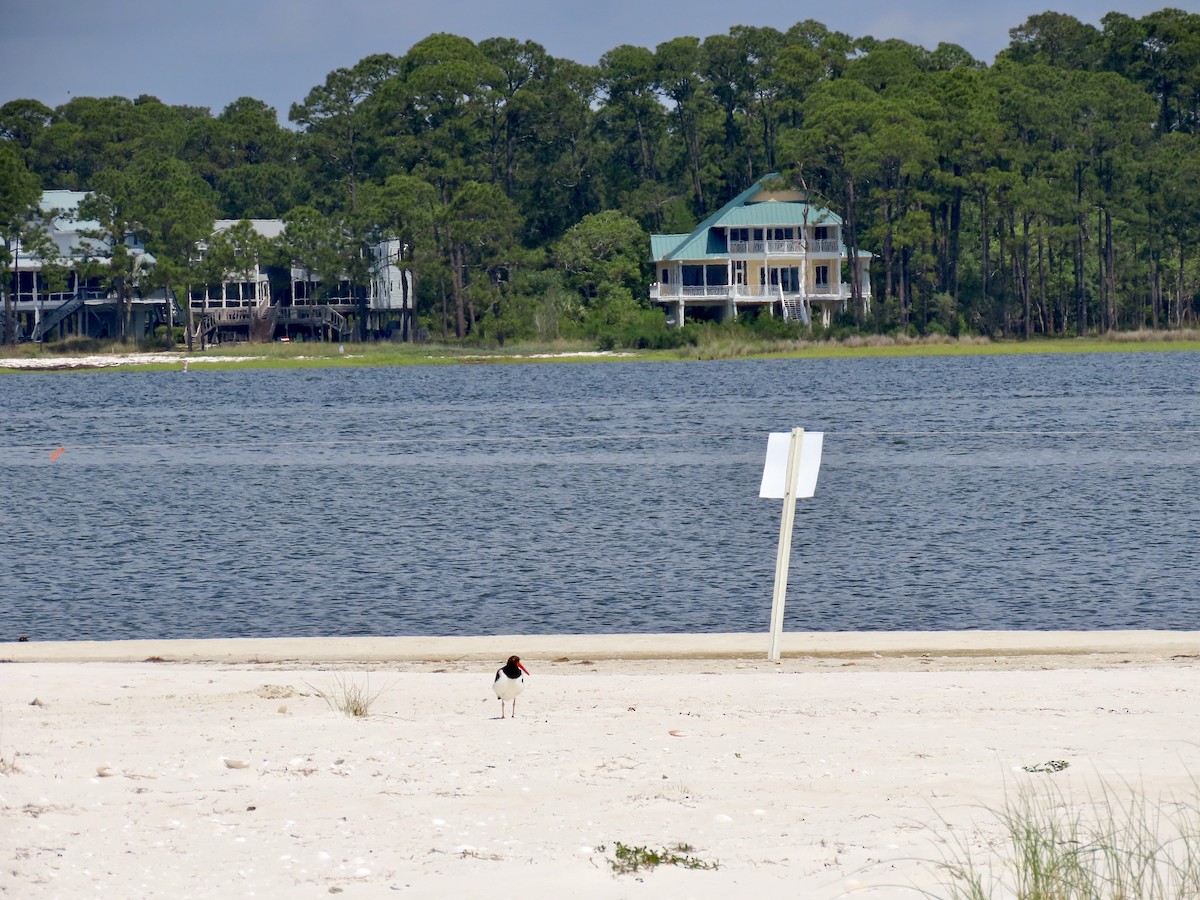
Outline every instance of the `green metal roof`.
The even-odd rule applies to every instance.
[[[689,238],[689,234],[651,234],[651,251],[653,259],[665,259],[684,241]]]
[[[769,201],[748,204],[729,211],[717,225],[727,227],[766,226],[790,226],[829,224],[841,224],[840,218],[829,210],[806,203],[779,201]]]
[[[724,257],[728,256],[725,235],[714,232],[713,228],[795,226],[822,224],[841,224],[842,219],[829,210],[806,202],[790,201],[772,201],[750,202],[761,190],[764,182],[778,178],[778,174],[770,174],[761,179],[708,217],[689,235],[651,235],[651,251],[653,260],[695,260]]]

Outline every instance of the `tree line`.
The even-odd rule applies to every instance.
[[[850,37],[809,19],[786,29],[735,26],[725,35],[675,38],[651,48],[622,44],[590,66],[551,56],[536,42],[431,34],[400,56],[377,54],[331,73],[288,111],[289,129],[265,103],[246,96],[221,110],[163,104],[153,97],[76,98],[53,109],[31,98],[0,106],[0,221],[9,247],[41,187],[94,191],[92,211],[112,232],[136,231],[159,261],[154,280],[177,288],[195,279],[194,242],[209,237],[213,218],[283,218],[288,232],[278,252],[312,271],[361,276],[362,248],[381,236],[401,238],[422,324],[432,335],[487,340],[590,336],[622,341],[663,340],[662,316],[647,308],[649,232],[683,233],[766,173],[778,172],[843,217],[848,247],[873,252],[873,309],[846,312],[838,328],[1026,337],[1196,325],[1200,304],[1200,15],[1167,8],[1138,19],[1112,11],[1096,27],[1050,11],[1009,30],[1010,42],[990,65],[949,43],[931,50],[898,40]]]

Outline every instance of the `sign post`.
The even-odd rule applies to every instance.
[[[783,499],[783,507],[778,545],[772,605],[768,659],[774,661],[780,659],[780,644],[783,628],[786,594],[796,499],[813,497],[815,490],[823,445],[823,432],[805,432],[800,428],[793,428],[791,433],[769,433],[767,456],[759,497]]]

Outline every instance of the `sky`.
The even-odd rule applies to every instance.
[[[940,41],[957,44],[988,64],[1009,42],[1009,30],[1048,8],[1097,26],[1102,15],[1114,10],[1137,18],[1167,6],[1200,13],[1200,0],[1111,0],[837,0],[824,4],[770,0],[607,0],[577,3],[569,0],[408,0],[203,0],[0,0],[0,105],[14,99],[36,99],[54,108],[75,96],[154,96],[167,103],[209,107],[215,115],[240,96],[254,97],[274,107],[285,123],[291,104],[299,102],[332,71],[376,53],[402,54],[430,33],[447,32],[478,41],[492,36],[534,41],[552,55],[592,65],[607,51],[626,43],[652,48],[673,37],[724,34],[734,25],[769,26],[782,31],[808,18],[854,37],[897,38],[933,49]]]

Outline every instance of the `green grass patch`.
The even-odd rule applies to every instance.
[[[608,860],[615,874],[628,874],[641,871],[651,870],[663,865],[675,866],[688,869],[706,870],[719,868],[719,862],[704,860],[692,855],[694,849],[691,845],[684,843],[658,849],[642,846],[628,846],[618,841],[614,843],[613,856]],[[601,853],[607,853],[607,846],[601,845],[595,849]]]
[[[646,360],[667,361],[746,359],[808,359],[909,358],[941,356],[1200,351],[1200,331],[1114,333],[1100,337],[993,341],[986,338],[921,337],[874,335],[844,337],[839,340],[817,340],[762,338],[737,327],[718,326],[697,331],[695,343],[664,349],[598,351],[595,344],[582,341],[533,342],[489,347],[470,344],[330,343],[312,341],[300,343],[228,344],[189,354],[179,348],[154,361],[122,366],[123,370],[161,371],[180,370],[186,355],[192,371],[248,369],[300,369],[334,367],[388,367],[420,365],[513,364]],[[111,343],[102,345],[23,345],[0,348],[0,367],[5,358],[51,358],[147,352],[146,348]]]

